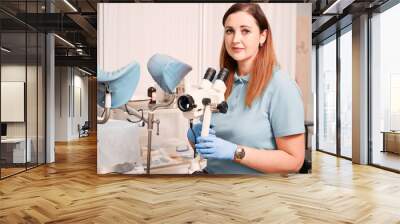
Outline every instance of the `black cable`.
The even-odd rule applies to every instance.
[[[141,112],[141,118],[139,120],[135,121],[131,120],[132,119],[127,118],[128,121],[132,123],[138,123],[142,121],[144,121],[143,109],[139,109],[138,112]],[[134,114],[130,114],[130,113],[126,105],[125,106],[125,107],[127,111],[128,115],[132,115]]]
[[[195,133],[193,129],[193,120],[190,120],[190,124],[189,122],[190,126],[190,128],[194,137],[194,143],[196,146],[197,142]],[[194,153],[194,157],[196,157],[197,153],[196,149],[197,148],[193,147]]]

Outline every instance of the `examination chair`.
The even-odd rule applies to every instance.
[[[129,64],[115,71],[107,72],[99,68],[97,70],[97,80],[98,84],[97,89],[97,104],[104,109],[102,118],[98,120],[98,124],[104,124],[108,119],[110,115],[110,110],[117,108],[129,102],[136,88],[140,78],[140,68],[139,64],[135,60]]]

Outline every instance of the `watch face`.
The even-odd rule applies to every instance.
[[[236,151],[235,156],[237,159],[243,159],[245,155],[245,150],[242,148],[240,148]]]

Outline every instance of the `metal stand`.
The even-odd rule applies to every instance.
[[[143,116],[143,112],[141,113],[125,104],[124,107],[120,107],[120,109],[125,110],[130,116],[134,116],[140,119],[139,121],[133,121],[129,118],[127,118],[128,121],[134,123],[141,122],[141,121],[147,124],[148,135],[147,150],[147,163],[146,174],[150,174],[151,166],[151,159],[152,137],[153,127],[155,123],[157,126],[157,135],[159,135],[159,128],[160,120],[154,118],[154,111],[160,108],[167,108],[174,103],[176,98],[176,94],[173,94],[168,102],[159,104],[152,103],[152,100],[148,105],[149,110],[148,112],[147,119]],[[102,117],[97,120],[98,124],[103,124],[107,122],[110,116],[111,106],[111,93],[108,89],[108,86],[106,86],[106,92],[105,109],[104,113],[105,113]]]
[[[152,134],[154,119],[154,113],[153,111],[149,111],[148,116],[148,142],[147,159],[147,163],[146,174],[150,175],[151,162],[151,158],[152,138]],[[159,123],[158,121],[157,126]]]
[[[173,104],[176,98],[176,95],[174,94],[170,101],[166,103],[160,104],[149,103],[148,107],[149,107],[148,115],[146,120],[142,114],[133,109],[128,107],[129,106],[126,107],[128,113],[130,115],[136,116],[138,118],[143,119],[143,120],[147,125],[148,134],[147,151],[147,159],[146,170],[146,174],[150,175],[151,165],[151,157],[152,141],[152,137],[153,127],[155,123],[157,126],[157,133],[155,134],[159,135],[159,128],[160,120],[156,119],[154,119],[154,113],[157,109],[166,108]]]

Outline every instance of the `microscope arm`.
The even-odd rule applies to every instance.
[[[203,113],[203,119],[201,135],[203,137],[205,137],[209,135],[209,129],[211,122],[211,110],[210,105],[205,105]]]
[[[149,104],[149,109],[152,111],[154,111],[159,108],[167,108],[174,103],[176,96],[174,93],[171,97],[171,98],[168,102],[164,103],[156,104]]]
[[[99,118],[98,116],[97,121],[98,124],[102,124],[106,123],[109,119],[111,112],[111,94],[108,88],[109,87],[106,87],[105,96],[104,112],[104,116]]]

